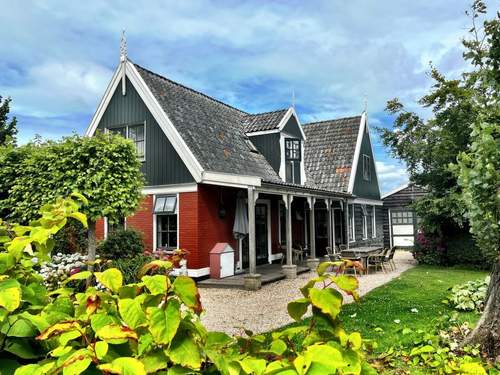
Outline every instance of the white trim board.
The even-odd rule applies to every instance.
[[[259,177],[245,175],[229,174],[230,173],[217,172],[203,171],[202,174],[202,183],[229,186],[238,187],[242,187],[255,186],[260,187],[262,179]]]
[[[194,183],[187,184],[180,184],[160,186],[146,186],[142,189],[142,193],[146,195],[169,194],[181,193],[186,192],[196,192],[198,189],[198,184]]]
[[[349,204],[362,204],[378,206],[382,206],[383,204],[384,203],[380,200],[369,199],[361,198],[357,198],[353,199],[350,199],[348,200]]]
[[[288,121],[291,118],[292,114],[295,118],[304,141],[307,140],[298,116],[294,108],[290,107],[284,115],[280,121],[277,128],[267,130],[251,132],[246,132],[246,135],[250,137],[261,135],[265,135],[270,134],[277,133],[281,132],[286,125]]]
[[[205,276],[210,275],[210,267],[204,267],[206,268],[192,269],[187,269],[188,276],[191,277],[196,278]],[[172,274],[173,272],[173,275],[177,276],[181,274],[182,270],[178,268],[174,268]]]
[[[407,184],[402,185],[391,191],[381,196],[381,199],[385,199],[385,198],[401,191],[410,186],[410,183],[405,183]]]

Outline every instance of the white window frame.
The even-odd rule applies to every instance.
[[[376,206],[374,205],[372,205],[372,238],[376,238],[377,237],[376,220]]]
[[[105,132],[109,133],[111,130],[111,132],[116,129],[120,129],[125,128],[125,138],[130,140],[129,135],[129,127],[133,127],[137,126],[142,125],[144,129],[144,155],[141,157],[138,156],[138,160],[142,162],[146,162],[146,146],[147,142],[146,131],[146,121],[142,122],[130,123],[127,124],[119,125],[114,125],[110,127],[105,128]],[[135,146],[135,141],[134,144]]]
[[[363,154],[362,157],[363,157],[362,161],[363,165],[363,180],[367,181],[371,181],[371,158],[369,155]]]
[[[350,226],[349,227],[349,242],[351,243],[356,242],[355,237],[355,217],[354,204],[348,204],[348,208],[347,212]],[[349,212],[352,212],[352,216],[350,218],[349,216]]]
[[[154,209],[156,202],[157,197],[172,196],[176,196],[176,204],[175,211],[169,215],[176,215],[177,227],[177,244],[176,248],[180,248],[180,235],[179,237],[180,229],[179,225],[180,223],[180,216],[179,212],[180,200],[180,196],[177,192],[172,194],[155,194],[153,198],[153,206],[152,204],[153,210],[153,251],[156,251],[159,247],[158,248],[157,217],[165,214],[161,214],[154,213]]]

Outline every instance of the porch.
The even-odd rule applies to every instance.
[[[240,273],[233,276],[219,279],[210,278],[197,282],[198,286],[204,288],[217,288],[240,289],[245,289],[245,277],[246,273]],[[280,280],[285,279],[286,277],[282,270],[282,266],[279,264],[265,264],[256,267],[257,272],[261,277],[261,284],[264,285]],[[297,274],[305,273],[310,271],[309,267],[301,266],[297,266]]]

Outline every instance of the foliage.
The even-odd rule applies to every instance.
[[[456,285],[451,288],[451,292],[447,299],[444,302],[449,304],[457,310],[466,311],[481,311],[483,310],[488,288],[490,282],[490,278],[488,275],[486,278],[473,281],[469,281],[463,284]]]
[[[3,166],[0,171],[0,177],[2,193],[9,192],[0,201],[0,211],[10,219],[23,223],[26,223],[38,216],[37,208],[46,203],[54,201],[57,197],[66,196],[74,191],[79,191],[88,198],[89,204],[82,209],[90,222],[106,216],[110,222],[129,215],[134,212],[140,202],[143,179],[135,149],[131,141],[117,135],[99,133],[92,137],[73,136],[65,138],[58,142],[49,141],[39,145],[33,143],[5,151],[2,157]]]
[[[42,276],[44,283],[48,290],[52,291],[62,287],[65,280],[73,274],[86,269],[87,256],[78,253],[72,254],[67,254],[57,253],[51,257],[50,261],[42,263],[42,264],[38,273]],[[38,259],[32,258],[37,260],[33,263],[38,263]]]
[[[287,310],[294,319],[300,320],[308,309],[312,308],[312,318],[309,323],[276,333],[269,337],[248,332],[246,337],[231,337],[221,332],[208,332],[200,322],[202,308],[195,282],[187,276],[177,276],[173,281],[168,277],[175,264],[166,260],[154,260],[141,268],[140,281],[124,285],[122,273],[116,268],[109,268],[102,272],[84,271],[71,275],[60,288],[50,293],[41,283],[41,277],[33,269],[33,256],[45,262],[54,243],[51,237],[66,224],[68,216],[75,218],[86,224],[86,216],[77,212],[78,202],[71,198],[42,208],[42,218],[28,226],[1,223],[3,249],[0,253],[1,274],[0,279],[0,367],[15,369],[15,374],[88,374],[97,372],[140,375],[168,370],[168,374],[218,373],[227,374],[315,374],[336,373],[365,374],[374,372],[364,359],[364,342],[358,332],[349,334],[341,327],[339,319],[343,298],[340,290],[357,298],[358,281],[354,276],[326,274],[326,269],[332,266],[343,266],[342,262],[320,264],[318,275],[301,289],[304,297],[290,303]],[[103,290],[90,286],[82,292],[70,286],[90,280],[103,286]],[[170,257],[178,262],[183,252]],[[299,338],[301,345],[291,345]]]
[[[119,258],[113,259],[111,263],[111,267],[117,268],[121,272],[123,276],[124,284],[134,283],[140,281],[139,274],[140,271],[144,265],[154,260],[150,257],[141,254],[132,257],[126,258]]]
[[[423,232],[419,232],[416,236],[415,245],[412,251],[415,258],[419,264],[438,265],[445,265],[446,261],[445,248],[443,244],[442,237],[434,234],[427,235]]]
[[[109,259],[116,259],[132,257],[142,253],[144,249],[142,234],[136,230],[128,229],[118,229],[108,233],[107,239],[103,240],[98,246],[97,250],[100,256]]]
[[[54,246],[53,253],[72,254],[77,253],[82,254],[86,251],[87,247],[87,231],[85,227],[79,222],[73,219],[70,219],[64,228],[62,228],[59,232],[55,234],[53,238],[55,242]]]
[[[500,248],[500,228],[499,224],[500,196],[500,101],[499,93],[500,87],[500,13],[496,18],[484,22],[483,31],[483,38],[477,35],[480,31],[474,22],[473,29],[475,37],[465,42],[469,49],[467,57],[478,69],[468,79],[474,82],[478,108],[478,115],[470,122],[471,138],[470,144],[467,149],[459,153],[457,166],[453,168],[458,178],[458,182],[462,189],[462,199],[467,208],[467,217],[471,226],[471,231],[474,235],[479,245],[493,260]],[[486,8],[480,1],[476,1],[472,15],[474,21],[481,14],[486,13]]]
[[[16,141],[17,127],[16,129],[17,121],[16,117],[14,117],[9,120],[8,116],[10,109],[11,98],[7,98],[2,101],[2,96],[0,96],[0,146],[15,145]]]
[[[463,347],[459,344],[470,331],[469,324],[456,321],[453,317],[442,316],[436,330],[430,331],[418,330],[412,343],[398,348],[393,347],[378,356],[373,360],[374,366],[380,370],[387,370],[393,368],[409,367],[424,369],[435,374],[453,374],[457,373],[474,375],[487,374],[486,369],[494,367],[490,364],[486,364],[481,361],[479,348],[475,346],[467,346]],[[400,334],[407,335],[413,331],[409,328],[401,328]]]

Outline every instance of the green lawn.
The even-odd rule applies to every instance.
[[[340,317],[347,332],[359,331],[365,339],[374,339],[379,345],[377,352],[385,351],[391,347],[412,341],[413,334],[402,334],[402,328],[409,328],[414,331],[421,329],[430,332],[434,330],[440,317],[457,313],[459,320],[475,323],[480,316],[476,313],[459,313],[442,303],[448,293],[447,289],[453,285],[487,276],[487,272],[467,269],[434,267],[430,266],[418,266],[405,272],[399,277],[365,295],[360,303],[355,303],[344,306]],[[415,308],[419,312],[411,312]],[[399,319],[399,324],[394,322]]]

